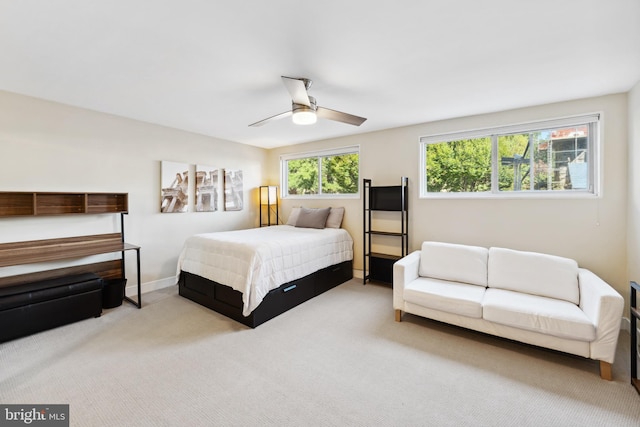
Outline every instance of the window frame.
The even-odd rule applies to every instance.
[[[419,138],[419,166],[420,180],[419,199],[473,198],[588,198],[601,197],[601,175],[602,161],[601,150],[603,113],[599,112],[574,116],[478,129],[456,132],[427,135]],[[590,159],[588,165],[589,183],[591,188],[583,190],[539,190],[505,191],[499,190],[498,179],[499,160],[498,155],[498,140],[500,136],[522,133],[534,132],[578,125],[589,125],[588,151]],[[444,143],[459,140],[477,138],[490,138],[492,143],[491,150],[491,190],[487,192],[427,192],[426,148],[427,144]]]
[[[287,199],[360,199],[361,183],[360,145],[348,146],[322,150],[306,152],[285,154],[280,156],[280,177],[281,199]],[[358,169],[357,192],[348,194],[322,193],[322,158],[342,155],[347,154],[358,154]],[[298,194],[290,195],[288,192],[288,171],[287,162],[290,160],[313,158],[318,158],[318,194]]]

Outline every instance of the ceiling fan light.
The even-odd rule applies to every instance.
[[[301,125],[308,125],[316,123],[317,117],[315,111],[309,110],[303,110],[301,111],[294,111],[292,116],[292,120],[294,124]]]

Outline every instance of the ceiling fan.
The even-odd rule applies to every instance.
[[[292,121],[296,124],[304,125],[313,124],[317,121],[317,117],[341,122],[357,126],[359,126],[367,119],[358,116],[318,106],[314,97],[310,96],[307,92],[313,82],[309,79],[305,78],[296,78],[281,76],[283,82],[290,94],[292,99],[292,107],[291,111],[287,111],[251,124],[250,127],[259,127],[269,122],[287,117],[292,116]]]

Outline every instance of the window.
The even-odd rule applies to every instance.
[[[359,147],[353,146],[319,152],[288,155],[281,156],[281,179],[283,192],[283,197],[314,197],[331,196],[346,197],[359,195]]]
[[[493,129],[421,137],[421,197],[441,197],[467,195],[513,196],[582,194],[597,195],[597,159],[599,127],[599,114],[520,125],[506,126]]]

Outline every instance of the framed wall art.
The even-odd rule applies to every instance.
[[[239,211],[243,209],[243,177],[242,170],[236,170],[224,169],[224,203],[225,211]]]
[[[195,205],[195,212],[214,212],[218,210],[219,176],[219,169],[210,166],[200,165],[196,165]]]
[[[166,161],[161,161],[161,213],[180,213],[188,211],[189,199],[189,164]]]

